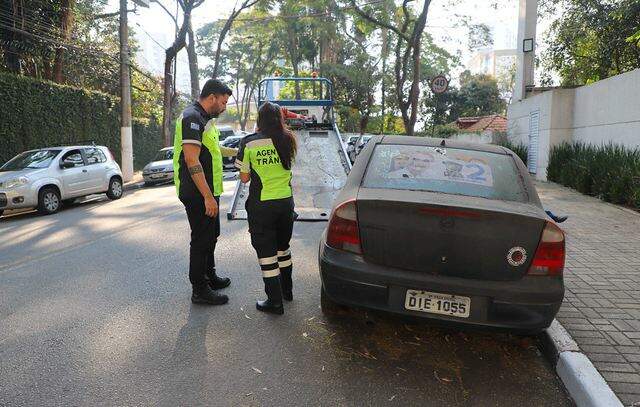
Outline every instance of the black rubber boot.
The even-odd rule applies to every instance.
[[[196,286],[194,285],[191,299],[192,303],[197,304],[216,305],[220,305],[228,303],[228,298],[226,295],[222,295],[218,294],[211,289],[207,283],[202,285]]]
[[[216,273],[216,268],[212,268],[207,275],[209,287],[214,290],[228,287],[230,284],[230,279],[225,277],[225,278],[218,277]]]
[[[283,299],[287,301],[293,301],[292,288],[292,266],[288,266],[280,269],[281,275],[282,289],[283,295]]]
[[[282,301],[282,290],[280,276],[263,278],[265,289],[268,299],[264,301],[258,301],[256,304],[256,308],[261,311],[281,315],[284,313],[284,309]]]

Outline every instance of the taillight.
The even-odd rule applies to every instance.
[[[563,272],[565,260],[565,239],[564,232],[558,226],[553,223],[546,221],[542,236],[531,265],[528,272],[529,275],[544,276],[561,276]]]
[[[363,253],[362,252],[358,227],[356,204],[354,200],[350,200],[343,203],[336,207],[329,222],[327,233],[327,245],[333,248],[348,251],[359,254]]]

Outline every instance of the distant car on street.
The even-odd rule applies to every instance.
[[[354,163],[357,157],[368,142],[372,136],[370,135],[362,135],[357,137],[356,141],[351,145],[347,148],[347,152],[352,163]]]
[[[167,147],[158,151],[153,160],[144,167],[142,173],[145,185],[150,186],[169,182],[173,182],[174,171],[173,168],[173,147]]]
[[[219,137],[219,141],[223,141],[228,137],[235,136],[236,134],[235,130],[230,126],[225,126],[227,125],[223,126],[217,126],[218,129],[220,133]]]
[[[565,255],[565,235],[554,222],[547,219],[526,167],[514,152],[499,146],[454,142],[418,137],[376,136],[362,152],[352,169],[332,211],[329,223],[320,243],[319,261],[322,284],[321,303],[323,311],[330,312],[339,304],[365,307],[453,323],[512,329],[525,332],[537,332],[548,327],[559,310],[564,294],[563,274]]]
[[[244,135],[237,135],[233,136],[229,136],[219,143],[223,146],[231,148],[238,148],[239,143],[244,137]],[[223,170],[236,171],[235,163],[236,157],[223,157]]]
[[[0,167],[0,216],[7,209],[36,208],[42,214],[46,215],[55,213],[65,204],[70,204],[78,198],[86,195],[104,193],[112,200],[121,198],[123,194],[123,182],[120,167],[107,147],[91,145],[80,145],[78,146],[52,147],[27,151],[18,155]]]

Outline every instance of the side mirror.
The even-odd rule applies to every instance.
[[[75,164],[71,162],[67,162],[63,161],[61,162],[60,163],[60,168],[63,169],[73,168],[75,165]]]

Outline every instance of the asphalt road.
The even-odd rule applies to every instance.
[[[572,405],[558,379],[539,351],[535,338],[436,327],[423,322],[397,320],[388,316],[358,310],[325,318],[318,307],[320,282],[317,269],[317,244],[325,223],[296,223],[292,245],[294,264],[294,302],[287,305],[283,318],[256,312],[254,300],[262,295],[262,280],[244,221],[223,221],[223,232],[217,253],[218,270],[232,279],[229,304],[221,307],[194,306],[189,302],[190,288],[187,277],[188,227],[184,212],[171,185],[131,191],[122,200],[110,202],[104,197],[80,204],[48,217],[26,214],[0,218],[0,406],[90,405],[329,406],[375,406],[379,405],[418,406],[507,406],[520,405],[553,406]],[[226,213],[233,184],[227,181],[222,211]]]

